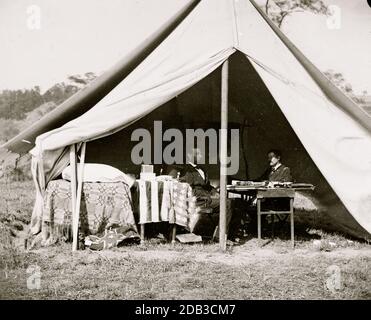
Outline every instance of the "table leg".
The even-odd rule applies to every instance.
[[[260,244],[261,236],[261,211],[260,213],[261,207],[261,200],[259,199],[257,199],[257,222],[258,226],[257,224],[258,240]]]
[[[295,246],[294,239],[294,214],[293,203],[293,199],[290,199],[290,219],[291,235],[291,243],[293,250]]]
[[[273,213],[271,216],[272,231],[272,241],[274,238],[274,230],[275,220],[275,216]]]
[[[172,235],[171,240],[172,244],[175,244],[176,240],[176,232],[177,228],[176,224],[173,224],[172,229]]]
[[[140,232],[141,244],[143,244],[145,240],[145,225],[144,223],[140,225]]]

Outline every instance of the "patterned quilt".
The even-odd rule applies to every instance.
[[[133,236],[132,231],[137,232],[132,206],[130,190],[126,184],[121,182],[113,183],[84,183],[81,202],[80,215],[80,234],[81,240],[88,235],[92,235],[103,234],[106,228],[111,227],[129,227],[126,229],[131,230],[130,238]],[[72,214],[71,207],[72,207],[70,182],[65,180],[53,180],[48,185],[44,197],[42,228],[42,245],[49,245],[61,240],[70,240],[72,237]]]
[[[199,208],[196,207],[196,198],[190,185],[176,180],[166,181],[159,181],[155,180],[151,181],[137,180],[137,186],[139,190],[139,223],[141,224],[167,221],[172,224],[176,224],[184,227],[188,230],[192,230],[199,217]]]

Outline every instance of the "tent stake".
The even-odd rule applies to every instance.
[[[227,196],[227,140],[228,118],[228,77],[229,63],[227,59],[222,65],[221,86],[221,122],[220,145],[220,206],[219,229],[219,242],[221,250],[226,251],[226,241],[227,239],[226,226]]]
[[[71,177],[71,202],[72,222],[72,228],[74,231],[74,225],[76,205],[76,197],[77,183],[76,162],[76,145],[74,144],[70,146],[70,157]],[[74,247],[72,247],[73,251]],[[74,234],[73,231],[72,234]]]
[[[79,220],[80,214],[81,198],[82,194],[83,180],[85,161],[86,146],[86,142],[83,142],[82,145],[81,151],[80,166],[79,164],[80,170],[78,170],[78,178],[77,182],[78,182],[76,199],[75,210],[75,214],[73,217],[74,220],[72,226],[73,224],[73,251],[76,251],[78,248],[78,240]]]

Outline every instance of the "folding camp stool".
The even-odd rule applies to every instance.
[[[274,220],[274,216],[277,215],[286,214],[290,216],[290,221],[291,243],[293,249],[295,245],[294,240],[294,208],[293,206],[295,194],[295,190],[290,189],[286,188],[286,189],[282,188],[280,189],[277,188],[273,189],[264,189],[258,190],[257,195],[257,220],[258,238],[259,244],[261,241],[261,215],[272,215],[272,230],[273,232]],[[261,211],[261,203],[263,199],[268,199],[271,198],[285,198],[289,199],[290,206],[288,211],[271,210],[265,211]]]

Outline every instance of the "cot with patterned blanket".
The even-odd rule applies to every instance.
[[[139,237],[136,226],[133,211],[132,201],[129,186],[123,182],[85,182],[83,186],[80,211],[79,234],[80,239],[89,235],[94,235],[101,234],[107,227],[114,226],[127,227],[127,238]],[[43,200],[42,231],[42,245],[50,245],[62,240],[66,241],[72,239],[72,207],[71,184],[68,180],[59,179],[49,182],[44,195]]]
[[[124,227],[127,233],[126,238],[139,238],[135,220],[132,194],[128,185],[123,182],[84,182],[81,200],[79,228],[79,239],[81,240],[90,235],[100,235],[110,226]],[[196,206],[196,197],[193,196],[192,189],[187,183],[182,183],[175,180],[169,181],[149,181],[137,180],[132,193],[138,197],[139,207],[139,223],[143,228],[142,240],[144,236],[144,227],[145,223],[161,222],[165,221],[173,225],[173,241],[175,236],[175,225],[180,226],[192,232],[199,219],[200,215],[204,209]],[[70,181],[61,179],[51,181],[47,187],[43,199],[42,232],[42,246],[51,245],[59,241],[68,241],[72,239],[72,206],[71,185]]]

